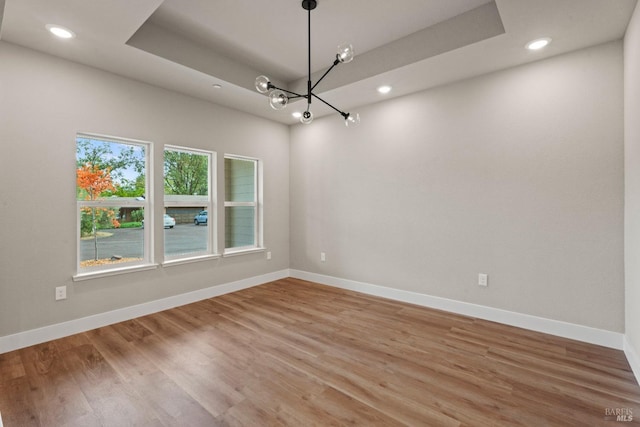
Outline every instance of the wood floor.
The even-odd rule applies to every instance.
[[[640,389],[622,352],[479,320],[292,279],[286,279],[24,349],[0,355],[0,408],[5,427],[24,426],[213,426],[220,425],[261,426],[280,425],[303,426],[355,425],[466,426],[609,426],[638,424],[640,417]],[[632,422],[616,421],[616,415],[631,415]]]

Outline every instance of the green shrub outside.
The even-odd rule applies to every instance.
[[[142,227],[142,222],[133,221],[135,222],[130,222],[120,223],[120,227],[118,228],[138,228]]]

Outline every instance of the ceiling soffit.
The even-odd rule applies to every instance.
[[[358,59],[323,81],[321,90],[326,91],[340,87],[463,47],[504,33],[504,28],[495,1],[490,2],[381,46],[359,54]],[[126,43],[131,46],[189,68],[205,73],[246,89],[254,90],[254,78],[261,74],[268,74],[267,70],[249,66],[212,49],[211,46],[185,36],[183,31],[174,31],[156,23],[152,15]],[[285,81],[271,74],[270,78],[277,86],[298,92],[306,92],[306,77],[293,81]],[[316,82],[326,70],[320,70],[313,74],[312,80]],[[330,57],[325,61],[328,67],[334,58]]]

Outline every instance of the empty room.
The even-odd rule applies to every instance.
[[[640,8],[634,0],[14,0],[0,0],[0,423],[0,427],[29,426],[607,426],[640,424]]]

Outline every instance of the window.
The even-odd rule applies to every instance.
[[[215,253],[214,235],[215,223],[213,197],[215,187],[212,183],[212,167],[215,163],[215,154],[211,152],[179,147],[167,146],[164,151],[164,205],[165,209],[164,220],[164,250],[165,260],[187,259]]]
[[[261,247],[259,200],[259,163],[256,159],[234,156],[225,156],[225,248],[227,253],[244,251]]]
[[[150,203],[150,183],[147,177],[150,173],[149,163],[151,144],[145,142],[82,134],[76,137],[76,186],[78,247],[77,278],[83,275],[103,272],[120,268],[150,264],[152,259],[151,248],[151,234],[146,226]]]

